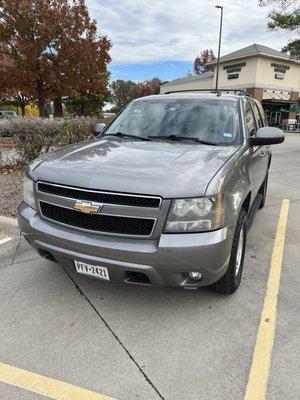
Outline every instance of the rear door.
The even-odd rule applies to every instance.
[[[258,192],[260,187],[264,180],[267,172],[268,166],[268,154],[267,149],[263,146],[256,146],[250,148],[251,159],[250,172],[252,187],[253,199]],[[255,136],[258,129],[264,126],[264,124],[256,103],[252,100],[248,100],[246,104],[246,111],[245,122],[249,137]]]

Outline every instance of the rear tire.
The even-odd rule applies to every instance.
[[[242,275],[244,258],[246,241],[246,223],[247,215],[245,210],[241,209],[236,226],[233,240],[232,247],[229,264],[228,268],[225,274],[216,282],[209,287],[216,292],[221,294],[228,295],[234,293],[238,288],[240,284]]]
[[[259,208],[260,209],[262,209],[265,205],[267,193],[268,181],[268,172],[266,176],[266,177],[259,191],[259,193],[263,196],[260,203]]]

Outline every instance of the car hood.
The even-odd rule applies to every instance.
[[[145,141],[121,139],[116,140],[108,139],[94,139],[65,147],[40,157],[31,163],[28,168],[29,175],[35,180],[41,180],[54,183],[100,190],[141,194],[158,195],[165,198],[188,197],[204,195],[207,186],[210,180],[228,159],[233,155],[237,148],[231,147],[212,146],[194,143],[163,141]]]

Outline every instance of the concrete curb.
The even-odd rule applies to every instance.
[[[3,216],[0,216],[0,234],[11,235],[18,235],[19,233],[19,229],[17,221],[17,219],[15,218]]]

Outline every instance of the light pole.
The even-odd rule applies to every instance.
[[[218,88],[219,72],[220,57],[221,43],[222,30],[223,14],[223,6],[220,6],[218,5],[214,7],[217,8],[221,10],[220,23],[219,37],[218,52],[217,65],[216,78],[216,82],[215,89],[217,92]]]

